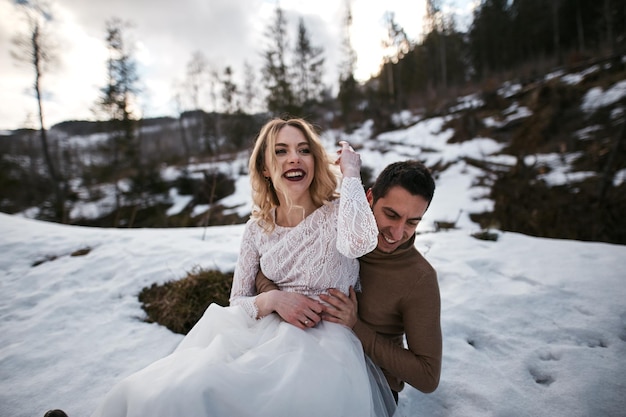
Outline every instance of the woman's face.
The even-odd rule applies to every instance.
[[[288,195],[291,199],[295,199],[304,193],[309,193],[309,188],[314,178],[315,160],[311,152],[309,142],[301,131],[297,128],[292,126],[286,125],[279,132],[273,149],[266,148],[265,160],[266,164],[264,172],[264,176],[271,176],[275,189]],[[275,167],[271,165],[275,162]]]

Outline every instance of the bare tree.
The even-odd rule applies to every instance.
[[[385,51],[383,62],[385,64],[391,63],[396,64],[410,51],[411,43],[403,27],[397,23],[393,12],[385,12],[384,17],[387,30],[387,37],[382,40],[382,45]],[[389,70],[385,71],[387,82],[387,88],[393,104],[398,93],[395,86],[396,82],[394,79],[394,67],[389,65]],[[402,67],[397,65],[397,71]]]
[[[57,60],[56,49],[47,30],[47,24],[53,19],[49,4],[37,1],[19,1],[17,6],[22,8],[26,20],[28,32],[15,35],[12,41],[15,48],[11,52],[12,57],[18,61],[30,65],[34,72],[35,79],[33,85],[35,96],[37,101],[40,137],[43,156],[55,193],[54,212],[54,219],[63,222],[67,221],[67,216],[65,204],[67,187],[52,158],[48,141],[44,119],[42,81],[44,75]]]
[[[244,64],[244,84],[242,93],[244,101],[242,106],[246,112],[250,114],[254,113],[257,109],[257,98],[259,94],[257,84],[256,75],[254,69],[250,63],[246,61]]]
[[[190,99],[191,110],[190,125],[182,124],[181,118],[181,127],[184,131],[185,138],[186,136],[188,127],[191,134],[190,149],[194,149],[202,148],[196,145],[202,142],[202,138],[205,133],[205,121],[204,119],[202,99],[205,93],[208,81],[209,67],[208,61],[206,57],[201,51],[197,50],[192,54],[191,58],[187,64],[185,82],[186,90]]]
[[[208,70],[209,80],[209,88],[210,94],[209,92],[213,112],[217,113],[219,112],[218,101],[218,89],[221,83],[220,78],[220,71],[218,67],[211,65]]]
[[[183,147],[183,151],[184,155],[186,161],[189,162],[191,155],[191,151],[189,143],[187,136],[187,132],[184,123],[183,119],[184,113],[184,109],[182,99],[183,94],[182,91],[183,89],[180,83],[175,82],[173,87],[174,93],[173,99],[177,110],[178,116],[178,127],[181,137]]]
[[[200,51],[195,51],[187,65],[186,82],[190,95],[193,107],[193,110],[200,110],[201,108],[200,99],[207,80],[207,76],[209,69],[207,60],[204,54]]]

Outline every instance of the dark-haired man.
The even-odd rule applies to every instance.
[[[438,386],[441,368],[442,344],[440,321],[440,296],[436,273],[432,267],[415,248],[415,231],[434,195],[435,184],[429,170],[419,161],[402,161],[387,166],[381,173],[372,187],[366,193],[378,225],[379,232],[377,249],[360,258],[360,279],[361,291],[357,294],[351,289],[349,296],[330,288],[328,295],[320,296],[325,305],[300,294],[290,293],[278,293],[275,311],[286,321],[301,328],[314,326],[321,320],[340,323],[352,328],[361,341],[365,352],[383,371],[397,402],[398,392],[402,390],[405,382],[425,393],[433,392]],[[256,278],[258,292],[278,290],[272,282],[259,273]]]

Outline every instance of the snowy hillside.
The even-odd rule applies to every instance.
[[[339,139],[347,139],[360,151],[364,165],[376,176],[389,162],[418,157],[430,165],[445,165],[446,169],[437,173],[435,198],[418,230],[416,246],[437,269],[442,297],[443,363],[440,387],[427,396],[408,386],[400,395],[399,416],[620,416],[626,408],[626,284],[626,246],[540,238],[491,230],[499,238],[495,241],[478,240],[471,235],[481,230],[470,218],[470,214],[492,209],[493,204],[480,178],[485,172],[465,161],[475,158],[512,166],[514,160],[498,153],[504,144],[489,138],[478,137],[459,143],[447,143],[453,132],[444,126],[451,116],[424,119],[404,113],[405,127],[370,139],[372,126],[367,123],[350,135],[329,131],[322,137],[330,153]],[[182,337],[158,325],[146,323],[137,295],[147,285],[178,279],[197,266],[233,271],[244,225],[197,228],[146,229],[108,229],[58,225],[0,213],[0,417],[42,416],[50,408],[63,408],[71,417],[88,416],[105,393],[120,379],[172,351]],[[251,210],[245,152],[236,160],[213,166],[235,177],[236,192],[219,202],[244,216]],[[556,155],[537,155],[550,169],[545,181],[576,181],[575,167]],[[604,92],[595,90],[587,95],[584,104],[591,109],[621,100],[626,94],[622,82]],[[97,215],[109,195],[103,201],[75,206],[76,213]],[[172,189],[170,215],[183,208],[187,201]],[[517,107],[510,110],[509,118],[528,117],[528,109]],[[178,170],[172,166],[161,171],[164,178],[176,178]],[[464,106],[478,106],[478,98],[466,97]],[[623,171],[613,180],[621,185],[626,179]],[[455,226],[447,231],[440,227],[444,222]],[[485,124],[507,121],[485,120]]]

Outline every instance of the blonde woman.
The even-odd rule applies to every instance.
[[[94,416],[229,416],[384,416],[393,414],[395,403],[382,374],[364,356],[361,344],[350,328],[339,324],[312,320],[305,310],[295,326],[286,322],[274,313],[284,292],[298,293],[311,298],[310,313],[320,313],[319,296],[329,288],[336,288],[347,294],[350,287],[357,284],[359,266],[357,258],[376,248],[378,231],[360,180],[360,156],[346,143],[342,144],[337,162],[342,174],[339,199],[337,192],[338,179],[331,162],[312,126],[302,119],[273,119],[263,127],[256,141],[249,165],[255,208],[245,227],[231,292],[231,306],[223,307],[213,304],[171,355],[130,376],[113,388]],[[257,295],[255,288],[255,278],[259,269],[281,289]]]

